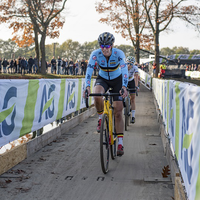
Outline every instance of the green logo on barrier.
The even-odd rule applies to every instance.
[[[74,98],[75,92],[73,92],[70,96],[68,100],[68,105],[70,101]]]
[[[1,112],[0,115],[0,123],[4,121],[12,112],[14,108],[15,104],[13,104],[13,106],[8,109]]]
[[[193,137],[193,133],[189,135],[185,134],[183,140],[183,145],[182,150],[183,148],[188,149],[191,143],[192,137]]]
[[[42,113],[43,114],[46,109],[49,109],[47,108],[51,106],[49,105],[51,105],[54,98],[54,95],[49,101],[48,100],[46,104],[45,104],[43,108]]]

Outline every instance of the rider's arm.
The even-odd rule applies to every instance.
[[[92,74],[94,69],[95,63],[97,58],[96,53],[96,51],[93,51],[90,56],[90,57],[87,68],[86,73],[85,80],[86,88],[90,86]]]
[[[122,50],[119,58],[120,60],[120,64],[122,75],[122,87],[125,87],[126,88],[128,84],[128,67],[126,63],[125,62],[125,56],[123,51]]]
[[[138,87],[138,73],[135,73],[135,78],[134,76],[135,83],[135,87]]]

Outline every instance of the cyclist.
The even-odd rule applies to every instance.
[[[129,56],[126,58],[126,62],[128,66],[128,71],[129,77],[128,84],[128,88],[136,88],[136,90],[139,90],[138,83],[138,69],[137,65],[134,65],[135,61],[135,58],[133,56]],[[132,113],[131,123],[135,123],[135,111],[136,107],[135,102],[135,95],[136,91],[129,91],[130,95],[131,105],[131,115]]]
[[[99,67],[99,71],[94,88],[94,93],[104,93],[110,88],[112,88],[112,93],[116,93],[120,92],[121,96],[117,96],[113,98],[113,101],[116,131],[118,139],[118,146],[117,155],[120,156],[124,154],[123,144],[123,140],[124,124],[122,112],[123,108],[123,98],[127,97],[127,92],[126,88],[128,83],[128,70],[127,66],[125,62],[125,55],[123,51],[119,49],[113,47],[113,45],[115,40],[114,35],[108,32],[103,32],[105,33],[100,34],[98,38],[98,42],[100,46],[100,49],[95,50],[91,53],[86,73],[85,81],[86,83],[86,88],[90,95],[90,88],[91,78],[96,61]],[[97,131],[100,132],[102,113],[103,115],[103,108],[104,106],[102,97],[94,97],[94,104],[96,108],[99,118],[98,122]],[[123,87],[123,92],[121,91]]]

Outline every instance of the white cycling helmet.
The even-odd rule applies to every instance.
[[[134,64],[135,62],[135,58],[133,56],[129,56],[126,58],[126,62]]]

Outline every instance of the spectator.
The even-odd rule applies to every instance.
[[[79,65],[79,61],[77,60],[75,64],[75,75],[78,75]]]
[[[65,62],[66,62],[65,69],[65,75],[69,75],[69,70],[68,59],[66,59]]]
[[[38,60],[36,55],[34,58],[33,72],[35,75],[38,71]]]
[[[54,55],[51,61],[51,73],[54,74],[52,73],[56,74],[56,61]]]
[[[87,64],[84,59],[82,59],[81,66],[81,75],[85,75],[86,72]]]
[[[10,64],[7,68],[7,72],[12,74],[13,70],[13,59],[11,59],[10,62]]]
[[[155,77],[156,73],[156,66],[157,66],[155,61],[154,61],[152,66],[153,72],[153,77]]]
[[[25,58],[23,57],[21,60],[21,74],[25,74],[26,69],[27,65]]]
[[[69,71],[70,75],[73,75],[73,69],[74,63],[72,57],[69,62]]]
[[[32,73],[32,69],[34,64],[34,60],[31,55],[28,61],[28,71],[27,71],[30,75]]]
[[[61,56],[58,56],[57,65],[57,74],[61,74],[61,73],[62,59],[59,57]]]
[[[14,73],[17,73],[17,62],[15,58],[13,61],[13,69]]]
[[[7,60],[6,61],[5,57],[2,63],[3,67],[3,73],[6,73],[7,67],[8,63],[9,64]]]
[[[21,59],[22,59],[20,55],[17,60],[17,73],[21,73]]]
[[[62,74],[65,74],[66,64],[66,60],[65,62],[64,58],[62,58]]]

